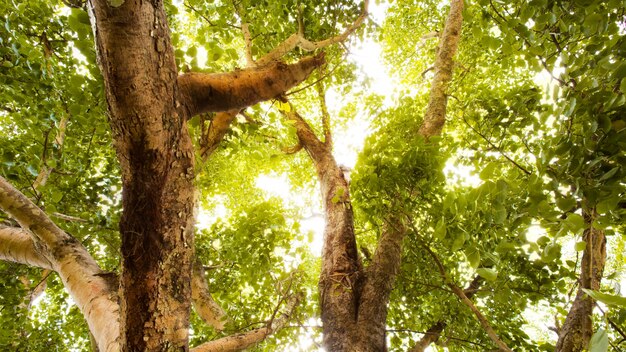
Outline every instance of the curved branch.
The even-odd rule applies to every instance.
[[[4,260],[27,265],[48,269],[52,269],[53,266],[47,256],[40,253],[41,249],[36,248],[35,243],[28,232],[21,228],[0,225],[0,260]]]
[[[283,328],[287,322],[302,298],[302,294],[296,294],[290,299],[285,307],[285,312],[278,317],[269,322],[267,326],[244,333],[236,334],[232,335],[216,340],[205,343],[192,349],[191,352],[213,352],[217,351],[224,352],[239,351],[252,346],[260,342],[273,333]]]
[[[189,112],[189,117],[205,112],[241,109],[259,102],[277,97],[289,89],[305,80],[313,70],[324,63],[324,52],[315,56],[304,58],[293,64],[286,64],[279,61],[263,67],[247,69],[227,73],[213,74],[197,73],[193,72],[184,74],[178,77],[181,100]]]
[[[303,50],[310,51],[327,47],[331,45],[345,41],[347,37],[356,31],[362,24],[368,16],[368,12],[369,0],[365,0],[363,4],[363,8],[361,13],[353,23],[342,33],[336,36],[317,42],[311,42],[304,37],[300,30],[296,33],[293,34],[271,51],[257,61],[257,66],[263,66],[278,60],[285,55],[297,47],[299,47]]]
[[[237,114],[239,113],[239,109],[226,111],[217,113],[210,123],[207,131],[202,135],[200,143],[200,153],[203,161],[206,161],[213,153],[217,148],[220,142],[221,142],[228,131]]]
[[[439,271],[441,276],[446,284],[454,293],[474,314],[485,331],[491,339],[493,343],[497,345],[500,351],[509,352],[513,352],[498,336],[487,319],[476,306],[468,297],[464,291],[457,286],[447,274],[443,265],[439,258],[426,244],[421,243],[425,250],[429,253],[436,265]]]
[[[210,293],[201,262],[197,259],[194,263],[192,277],[192,299],[196,312],[200,317],[204,321],[209,325],[219,331],[223,330],[225,322],[227,321],[226,314],[222,308],[216,303]]]
[[[20,192],[7,182],[4,178],[0,177],[0,208],[17,220],[23,231],[20,235],[22,246],[30,246],[24,243],[24,235],[29,234],[33,243],[31,248],[36,248],[38,253],[45,253],[52,269],[58,272],[65,287],[72,297],[83,314],[88,323],[90,330],[94,335],[98,344],[100,351],[106,352],[120,350],[117,338],[119,334],[118,311],[119,307],[115,297],[116,288],[111,286],[107,279],[101,276],[103,272],[81,243],[58,227],[47,217],[45,213]]]
[[[418,133],[427,139],[433,136],[440,135],[444,125],[446,112],[447,100],[447,92],[448,86],[451,80],[454,66],[453,58],[457,50],[461,32],[462,22],[463,0],[452,0],[450,6],[450,10],[440,42],[434,67],[435,73],[431,88],[429,101],[422,125],[421,125]]]

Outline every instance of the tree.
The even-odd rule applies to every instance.
[[[466,2],[455,0],[442,9],[440,2],[395,1],[381,27],[367,25],[367,5],[344,1],[259,4],[246,2],[184,3],[179,7],[166,2],[94,1],[3,5],[1,66],[3,123],[0,206],[7,215],[0,229],[0,259],[28,265],[2,264],[2,310],[12,310],[18,321],[3,314],[7,335],[19,333],[25,341],[0,339],[10,349],[62,344],[65,337],[40,325],[58,324],[75,336],[75,348],[84,350],[88,330],[98,350],[188,350],[241,350],[274,335],[263,347],[272,350],[316,329],[310,317],[321,316],[323,345],[331,351],[382,351],[390,347],[421,351],[434,343],[451,348],[580,351],[620,343],[622,316],[615,308],[603,312],[606,330],[594,313],[595,298],[620,306],[619,297],[607,295],[600,279],[616,277],[623,262],[621,237],[607,235],[623,232],[624,203],[624,69],[621,33],[623,6],[620,2]],[[317,178],[326,222],[321,264],[300,244],[308,241],[298,230],[303,207],[268,198],[254,186],[258,175],[269,172],[285,173],[301,195],[310,194]],[[338,45],[354,34],[374,33],[383,45],[385,58],[400,87],[392,105],[358,86],[365,85]],[[348,127],[355,112],[369,115],[372,129],[349,180],[333,155],[338,130]],[[533,307],[547,307],[556,335],[526,334],[527,312]],[[30,302],[47,282],[51,303],[48,315],[28,320]],[[207,229],[195,222],[196,201],[205,209],[228,210]],[[470,170],[478,180],[472,185],[449,165]],[[342,108],[326,103],[326,94],[343,93]],[[66,299],[62,285],[77,305],[60,314]],[[207,69],[201,69],[199,48],[206,48]],[[545,72],[547,88],[540,87],[535,72]],[[272,105],[254,105],[274,98]],[[606,251],[618,253],[606,261]],[[529,229],[541,230],[535,239]]]

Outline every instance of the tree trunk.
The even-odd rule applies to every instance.
[[[104,80],[115,146],[121,166],[123,186],[123,214],[120,222],[122,262],[120,301],[121,344],[124,351],[179,351],[188,349],[188,332],[191,290],[191,261],[193,245],[194,195],[194,168],[192,144],[185,123],[188,117],[178,94],[176,65],[162,2],[127,0],[117,7],[112,6],[110,1],[92,0],[88,5],[91,13],[99,61]]]
[[[595,305],[595,301],[582,290],[584,289],[599,290],[605,264],[606,256],[606,238],[603,230],[594,229],[592,225],[595,215],[595,210],[583,213],[588,227],[585,231],[583,237],[587,245],[583,253],[579,283],[579,287],[576,296],[564,323],[559,332],[559,337],[556,348],[556,352],[578,352],[582,351],[588,347],[589,341],[593,333],[592,318],[593,309]]]

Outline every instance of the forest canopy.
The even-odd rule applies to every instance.
[[[582,0],[321,1],[187,0],[162,1],[108,0],[29,0],[0,2],[0,350],[23,351],[159,351],[314,350],[341,351],[619,351],[626,348],[626,300],[623,296],[626,204],[626,2]]]

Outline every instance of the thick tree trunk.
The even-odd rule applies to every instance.
[[[326,223],[322,253],[322,265],[319,283],[321,314],[323,323],[324,345],[328,351],[354,351],[359,298],[362,284],[362,272],[357,250],[354,232],[353,210],[350,202],[349,187],[343,173],[332,155],[329,137],[326,143],[320,141],[309,126],[299,114],[294,111],[285,112],[288,119],[292,120],[296,129],[300,145],[306,150],[315,165],[320,185]]]
[[[188,331],[191,291],[191,263],[193,244],[194,198],[194,168],[192,144],[185,123],[188,117],[178,95],[176,66],[164,9],[161,2],[125,0],[116,8],[107,0],[91,0],[88,6],[91,13],[99,61],[104,80],[115,146],[122,170],[123,192],[123,214],[120,224],[122,240],[122,265],[120,299],[121,339],[122,349],[126,351],[168,351],[188,349]]]
[[[400,216],[393,214],[387,220],[372,262],[364,272],[357,253],[353,219],[353,212],[350,201],[348,184],[332,155],[332,145],[328,128],[325,124],[326,142],[320,141],[305,121],[294,111],[284,112],[290,120],[294,121],[300,145],[304,147],[315,164],[321,189],[326,223],[322,256],[322,268],[319,285],[323,325],[324,347],[329,351],[386,351],[386,322],[389,300],[400,266],[403,240],[407,230]],[[430,101],[419,134],[425,138],[440,134],[445,121],[446,90],[451,78],[453,66],[452,58],[456,52],[461,31],[463,0],[453,0],[440,45],[435,66],[436,71]]]
[[[590,212],[585,212],[584,216],[588,227],[585,231],[583,237],[587,244],[583,254],[577,294],[564,323],[559,332],[559,337],[556,348],[556,352],[579,352],[585,350],[593,333],[592,318],[593,309],[595,305],[595,301],[582,290],[584,289],[599,290],[605,264],[606,256],[606,238],[603,230],[594,229],[592,225],[594,217],[594,209]]]

